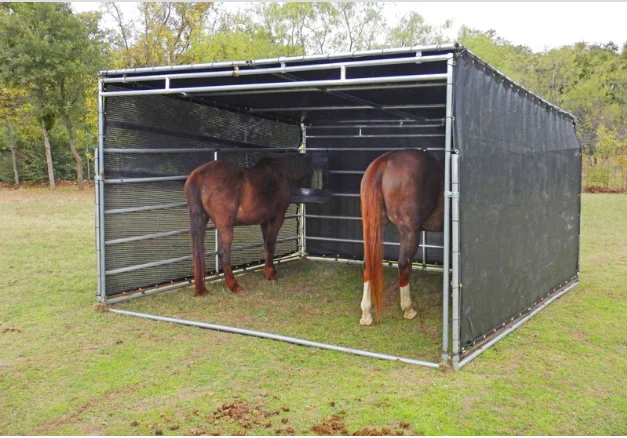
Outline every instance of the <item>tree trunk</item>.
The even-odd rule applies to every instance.
[[[76,163],[76,168],[78,185],[80,191],[84,191],[84,180],[83,175],[82,160],[75,146],[75,141],[70,117],[66,114],[63,118],[65,123],[66,129],[68,133],[69,144],[71,151]]]
[[[46,154],[46,159],[47,163],[48,173],[50,187],[53,191],[56,188],[54,176],[54,172],[52,158],[50,142],[48,130],[46,129],[44,121],[42,123],[42,129],[44,137],[44,143]]]
[[[17,164],[17,158],[14,139],[12,135],[11,127],[7,120],[5,120],[5,125],[7,129],[8,140],[12,155],[13,167],[15,180],[15,184],[16,188],[20,185],[18,169]]]

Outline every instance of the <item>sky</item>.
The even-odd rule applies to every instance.
[[[620,47],[627,41],[627,26],[624,21],[627,16],[627,3],[584,2],[580,3],[562,2],[513,3],[445,2],[397,2],[396,7],[388,8],[388,22],[394,22],[407,12],[416,11],[423,15],[427,23],[434,25],[442,24],[448,19],[453,19],[453,27],[450,34],[453,40],[462,24],[481,30],[494,29],[498,35],[515,44],[525,45],[536,51],[542,51],[582,41],[593,43],[605,43],[612,41]],[[99,2],[72,2],[74,10],[80,12],[99,9]],[[129,18],[133,15],[134,6],[133,2],[123,2],[123,10]],[[242,4],[233,3],[231,7],[236,8]]]

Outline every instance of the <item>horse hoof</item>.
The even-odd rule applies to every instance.
[[[278,281],[277,280],[277,277],[275,273],[273,273],[267,276],[266,277],[267,281],[274,282]]]
[[[195,296],[201,296],[208,295],[209,293],[209,292],[205,287],[204,289],[200,291],[196,291],[194,295]]]
[[[372,325],[373,320],[371,315],[366,315],[368,316],[362,316],[362,318],[360,320],[360,324],[363,326],[368,326]]]
[[[417,315],[418,314],[417,311],[412,308],[413,309],[410,309],[404,313],[404,317],[407,319],[414,319]]]
[[[237,284],[234,288],[231,289],[233,293],[239,294],[244,293],[244,289],[241,285]]]

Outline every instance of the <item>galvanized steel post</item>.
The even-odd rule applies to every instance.
[[[450,204],[449,200],[450,184],[450,168],[452,139],[453,95],[453,84],[454,54],[450,53],[447,58],[447,75],[446,111],[445,126],[445,164],[444,187],[444,223],[443,236],[444,240],[443,259],[442,311],[443,326],[442,335],[442,361],[448,364],[449,356],[449,350],[448,346],[449,338],[449,275],[450,264],[449,262],[450,240]]]
[[[104,129],[104,106],[103,85],[102,78],[99,78],[98,95],[99,138],[99,142],[98,149],[95,154],[97,157],[97,165],[94,176],[95,182],[95,189],[97,196],[97,209],[96,213],[97,221],[97,238],[98,268],[98,287],[99,301],[105,305],[107,300],[106,286],[105,231],[104,208],[105,204],[104,195],[104,140],[105,136]]]
[[[300,257],[305,257],[307,253],[306,252],[306,203],[300,203],[300,220],[299,218],[300,226],[299,225],[300,246],[299,253]],[[306,152],[306,142],[307,140],[306,127],[303,122],[300,124],[301,132],[301,144],[299,149],[304,155]]]
[[[453,364],[454,368],[458,365],[460,357],[460,300],[459,261],[460,252],[459,227],[459,168],[458,163],[459,155],[456,153],[451,156],[451,175],[452,195],[451,199],[452,205],[452,263],[453,267],[452,274],[452,342]]]

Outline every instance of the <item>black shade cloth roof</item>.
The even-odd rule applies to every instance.
[[[341,120],[361,120],[365,119],[422,121],[445,118],[446,81],[444,77],[435,80],[410,82],[389,81],[375,84],[312,86],[297,88],[265,89],[193,91],[189,88],[229,86],[233,85],[276,84],[340,79],[341,68],[317,69],[320,64],[336,64],[366,61],[404,60],[414,57],[419,62],[347,67],[345,79],[359,79],[421,75],[446,74],[447,66],[445,59],[429,62],[419,60],[450,53],[469,54],[478,62],[526,93],[531,93],[482,61],[462,46],[456,43],[444,45],[420,46],[359,52],[304,56],[191,65],[152,67],[104,71],[100,73],[106,93],[109,84],[115,84],[115,90],[142,91],[169,88],[184,88],[188,91],[177,95],[207,105],[292,123],[318,124],[331,123]],[[192,77],[184,76],[191,74],[212,74],[223,72],[229,76]],[[538,101],[574,119],[571,115],[538,97]],[[249,74],[251,71],[274,69],[272,73]],[[300,70],[281,73],[276,71],[286,67]]]

